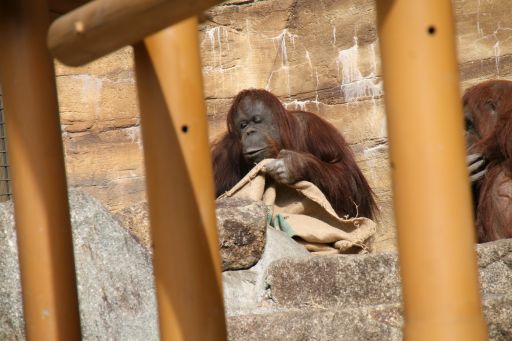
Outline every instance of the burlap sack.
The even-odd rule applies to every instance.
[[[376,232],[376,223],[367,218],[361,217],[348,218],[338,216],[325,196],[315,184],[305,181],[301,181],[289,186],[277,184],[269,177],[265,177],[265,166],[272,159],[265,159],[258,164],[230,190],[225,193],[220,197],[237,197],[264,201],[269,209],[269,219],[272,226],[283,231],[303,245],[311,252],[319,254],[332,253],[354,253],[367,251],[369,238]]]

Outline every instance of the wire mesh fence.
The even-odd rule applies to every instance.
[[[0,202],[6,201],[12,198],[11,181],[9,171],[9,167],[7,147],[7,141],[5,125],[3,104],[1,90],[0,92]]]

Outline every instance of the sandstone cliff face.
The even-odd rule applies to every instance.
[[[56,68],[60,110],[69,186],[83,190],[97,198],[125,222],[130,221],[137,223],[128,224],[130,229],[147,247],[150,243],[148,233],[147,214],[139,212],[145,198],[144,170],[139,121],[139,112],[136,95],[132,53],[131,48],[126,48],[83,67],[75,68],[67,67],[57,63]],[[145,218],[141,220],[131,216],[138,212]]]
[[[349,142],[363,171],[377,195],[381,213],[375,247],[379,251],[394,249],[394,227],[383,93],[374,5],[373,0],[321,1],[292,0],[226,1],[207,12],[200,29],[204,80],[211,140],[225,129],[225,115],[232,97],[245,88],[265,88],[278,95],[288,108],[314,111],[336,126]],[[82,189],[95,196],[122,218],[126,212],[137,211],[144,199],[144,175],[131,52],[128,47],[82,68],[68,68],[57,64],[59,93],[70,186]],[[462,89],[485,79],[512,77],[512,20],[509,2],[505,0],[455,0],[454,5],[456,14]],[[148,246],[147,228],[139,224],[132,226],[136,235]]]

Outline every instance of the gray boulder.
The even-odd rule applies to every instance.
[[[234,270],[247,269],[257,263],[262,256],[265,245],[267,217],[267,206],[262,202],[236,198],[224,198],[217,201],[217,206],[216,211],[220,250],[223,270]]]
[[[300,244],[296,242],[284,233],[268,226],[265,249],[259,262],[248,270],[228,271],[223,272],[223,283],[225,307],[227,316],[235,316],[244,314],[257,313],[257,314],[268,313],[280,310],[268,296],[266,279],[267,275],[267,270],[273,262],[283,258],[292,259],[302,259],[312,257],[310,253]]]
[[[512,239],[506,239],[493,242],[481,244],[477,247],[478,257],[478,262],[480,273],[481,293],[484,299],[487,298],[498,297],[512,293]]]
[[[151,259],[148,253],[112,216],[101,204],[91,197],[83,193],[70,191],[70,200],[80,312],[83,340],[159,340]],[[0,281],[0,340],[24,340],[24,328],[16,242],[12,203],[1,203],[0,208]]]
[[[0,340],[24,340],[24,326],[18,261],[17,253],[16,234],[13,222],[13,206],[10,201],[5,203],[0,203],[0,300]]]
[[[273,263],[269,268],[267,280],[272,298],[277,304],[292,308],[329,306],[330,307],[353,307],[397,303],[401,302],[401,294],[398,261],[396,254],[367,254],[365,255],[330,255],[314,257],[307,260],[286,258]]]

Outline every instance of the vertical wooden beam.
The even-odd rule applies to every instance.
[[[6,0],[0,2],[0,40],[3,46],[0,56],[0,78],[4,98],[9,154],[12,166],[12,172],[16,223],[27,340],[80,340],[80,329],[67,190],[53,63],[46,46],[46,34],[48,27],[48,9],[45,1],[25,0]]]
[[[220,260],[216,227],[213,180],[209,148],[206,115],[202,85],[201,67],[198,43],[196,18],[191,18],[147,38],[144,43],[135,46],[135,64],[140,106],[152,237],[154,244],[154,260],[161,336],[163,340],[226,340],[226,333],[222,294]]]
[[[384,80],[396,220],[398,227],[398,236],[405,314],[404,340],[486,340],[486,328],[481,309],[476,261],[475,240],[468,175],[466,167],[462,115],[454,34],[454,24],[451,1],[441,0],[417,1],[402,0],[377,0],[378,22]]]

